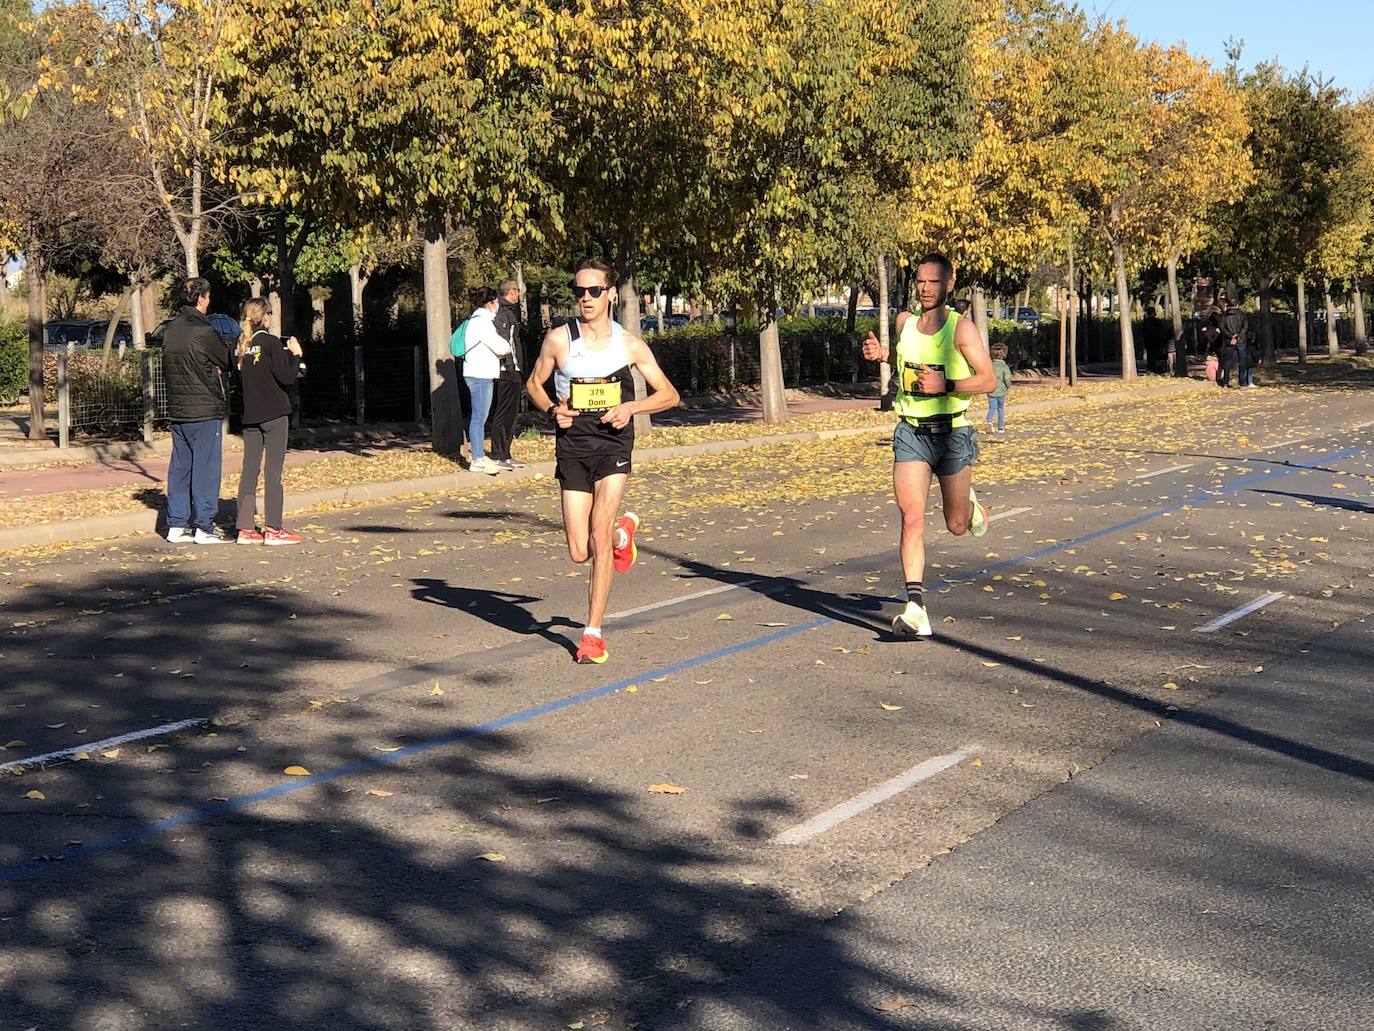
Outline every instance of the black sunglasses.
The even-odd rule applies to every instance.
[[[580,286],[574,283],[570,286],[575,299],[579,299],[585,295],[589,295],[594,299],[598,299],[611,287],[605,286]]]

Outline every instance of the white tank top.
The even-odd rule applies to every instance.
[[[605,348],[593,349],[588,347],[586,339],[580,335],[580,328],[575,321],[567,325],[570,340],[566,360],[555,370],[555,390],[559,398],[571,396],[571,379],[590,379],[612,376],[629,366],[629,356],[624,329],[619,323],[611,321],[611,339]]]

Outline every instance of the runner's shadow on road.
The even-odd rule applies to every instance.
[[[706,579],[725,584],[740,585],[757,594],[816,616],[840,622],[875,633],[878,640],[897,640],[881,617],[881,609],[886,599],[860,593],[838,594],[817,589],[794,577],[761,575],[727,569],[640,546],[640,551],[647,551],[674,562],[687,571],[682,579]]]
[[[1367,514],[1374,513],[1374,505],[1347,498],[1325,496],[1294,492],[1263,489],[1254,489],[1255,493],[1271,495],[1305,501],[1320,507],[1331,508],[1358,513]]]
[[[575,646],[570,639],[553,631],[554,627],[578,628],[582,625],[562,616],[557,616],[545,621],[539,621],[523,606],[544,600],[533,596],[453,586],[445,581],[431,578],[413,579],[412,598],[417,601],[440,605],[477,618],[507,632],[523,635],[537,635],[571,654],[575,654]]]

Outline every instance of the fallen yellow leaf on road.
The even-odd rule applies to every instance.
[[[664,783],[650,785],[648,789],[649,793],[664,794],[681,794],[685,792],[685,788],[671,784]]]
[[[1113,592],[1108,595],[1108,600],[1117,601],[1126,599],[1126,595],[1120,592]]]
[[[297,765],[292,765],[285,768],[283,774],[290,776],[309,776],[310,772],[304,767]]]
[[[369,789],[367,793],[378,797],[390,797],[395,793],[388,790],[377,788],[372,789]]]
[[[903,706],[884,702],[880,702],[881,708],[887,711],[899,711],[903,709]]]
[[[876,1009],[881,1012],[891,1012],[906,1008],[914,1007],[918,1005],[918,1001],[903,995],[898,995],[891,999],[877,1004]]]
[[[991,668],[999,667],[1001,663],[993,661],[983,661],[982,664],[983,666]]]
[[[506,861],[506,856],[500,852],[488,852],[479,855],[475,858],[489,862],[497,863]]]
[[[717,621],[730,621],[734,619],[730,614],[726,613],[720,613],[715,617]]]
[[[980,767],[983,765],[983,761],[980,757],[976,757],[969,761],[969,765],[973,767]]]
[[[1167,682],[1163,685],[1164,689],[1171,690],[1176,690],[1180,687],[1176,682]]]
[[[44,800],[46,797],[43,792],[36,790],[31,790],[25,793],[24,797],[33,800]]]

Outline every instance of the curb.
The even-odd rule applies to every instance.
[[[140,440],[119,441],[61,449],[49,447],[0,452],[0,470],[14,470],[40,466],[79,466],[118,461],[133,461],[141,458],[171,455],[171,436],[161,433],[151,444]],[[385,441],[397,437],[421,432],[424,427],[416,423],[374,423],[365,427],[308,427],[289,431],[290,446],[297,446],[348,441],[363,443]],[[223,448],[224,454],[242,451],[241,436],[225,434]]]
[[[155,533],[162,516],[161,510],[150,510],[0,530],[0,552],[61,543],[74,543],[139,533]],[[496,478],[465,471],[440,476],[350,485],[304,492],[287,496],[288,512],[296,513],[323,504],[385,501],[408,495],[461,490]],[[635,451],[639,461],[648,461],[716,454],[790,442],[811,442],[890,432],[885,425],[759,436]],[[1057,398],[1018,406],[1017,412],[1047,411],[1140,396],[1142,392],[1125,390],[1082,397]],[[553,461],[529,464],[521,469],[502,474],[501,482],[555,475]],[[1190,380],[1151,389],[1148,394],[1167,394],[1210,387],[1206,382]],[[230,509],[222,502],[219,517],[228,517]]]

